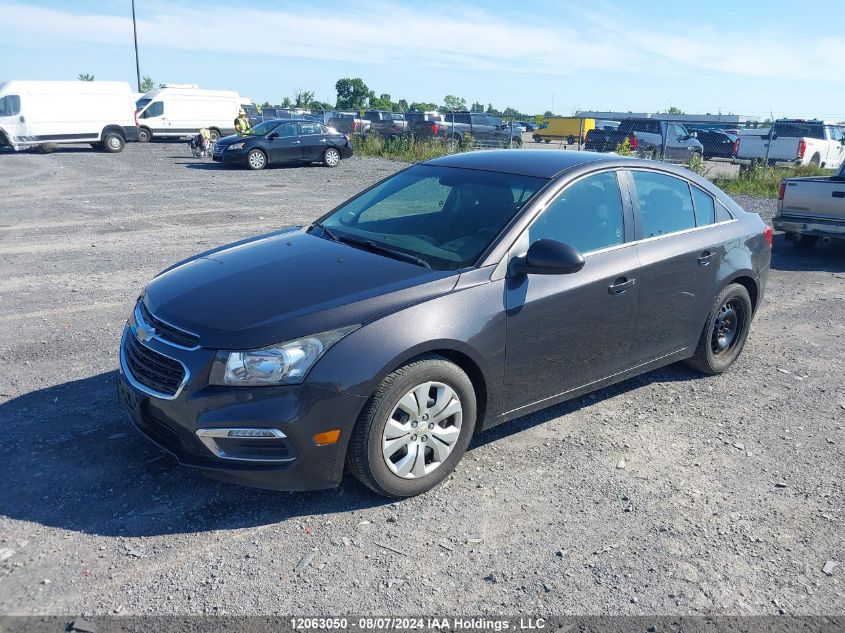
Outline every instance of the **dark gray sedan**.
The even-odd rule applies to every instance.
[[[746,212],[712,184],[684,169],[659,163],[598,154],[523,150],[465,153],[416,164],[376,184],[308,226],[285,229],[203,253],[165,270],[148,284],[122,335],[118,392],[136,427],[183,462],[215,478],[274,489],[314,489],[339,485],[346,468],[377,493],[399,498],[428,491],[452,471],[476,433],[530,412],[680,360],[709,375],[727,371],[742,351],[765,290],[773,231],[755,214]]]

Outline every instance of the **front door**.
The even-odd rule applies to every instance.
[[[323,132],[322,126],[317,123],[299,123],[302,157],[303,161],[313,162],[321,159],[327,145],[327,139]]]
[[[506,283],[505,300],[507,319],[506,366],[506,398],[518,409],[593,383],[628,367],[628,348],[635,320],[639,287],[639,267],[636,244],[625,244],[633,234],[632,217],[623,204],[615,172],[610,171],[586,177],[570,185],[557,196],[529,227],[525,247],[539,239],[553,239],[573,245],[584,255],[586,263],[580,272],[560,275],[533,274],[513,276]]]
[[[4,131],[7,137],[7,141],[12,144],[23,137],[27,136],[26,131],[27,127],[25,115],[21,112],[21,99],[20,95],[14,94],[8,94],[0,98],[0,130]]]
[[[632,364],[641,364],[696,345],[715,294],[716,278],[724,253],[723,238],[719,226],[714,224],[715,209],[712,196],[683,179],[661,173],[637,170],[629,172],[639,212],[641,241],[638,250],[641,265],[639,305],[636,324],[632,338],[631,357]]]
[[[301,139],[299,136],[298,123],[285,123],[276,128],[270,135],[268,146],[269,158],[270,162],[277,163],[298,162],[301,158]]]

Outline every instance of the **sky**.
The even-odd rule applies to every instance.
[[[388,93],[395,99],[440,103],[450,94],[502,108],[510,106],[524,112],[571,114],[575,109],[661,112],[673,105],[688,113],[733,113],[756,117],[799,116],[845,121],[845,31],[841,17],[841,0],[817,0],[807,12],[795,0],[680,2],[591,0],[587,2],[466,0],[456,3],[387,0],[312,2],[217,0],[135,0],[141,73],[160,83],[194,83],[206,89],[234,89],[256,101],[276,103],[300,90],[314,91],[319,100],[335,103],[335,82],[342,77],[360,77],[377,94]],[[82,72],[103,80],[125,80],[136,86],[130,0],[0,0],[0,79],[74,79]]]

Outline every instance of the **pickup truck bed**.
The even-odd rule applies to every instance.
[[[845,164],[837,175],[827,178],[793,178],[784,180],[780,186],[777,212],[773,220],[774,227],[787,233],[788,238],[796,241],[803,246],[812,246],[821,238],[836,238],[845,239]]]

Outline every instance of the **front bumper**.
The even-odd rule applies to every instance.
[[[212,160],[215,162],[220,162],[226,164],[245,164],[248,151],[240,150],[225,150],[218,153],[212,153]]]
[[[816,218],[806,218],[794,216],[782,215],[778,215],[773,218],[773,225],[775,229],[794,235],[804,235],[845,239],[845,221],[840,220]]]
[[[198,469],[211,478],[255,487],[279,490],[313,490],[338,486],[343,476],[346,448],[353,426],[366,400],[362,397],[320,386],[307,384],[272,387],[220,387],[207,385],[208,371],[215,352],[201,349],[189,350],[178,348],[154,338],[143,345],[178,361],[186,367],[188,377],[175,396],[168,399],[153,395],[130,374],[124,353],[126,338],[133,335],[127,326],[121,341],[121,358],[117,384],[119,400],[136,428],[149,439],[175,456],[180,464]],[[268,440],[202,439],[197,430],[232,429],[278,429],[284,437]],[[340,439],[334,444],[317,446],[313,435],[340,428]]]

